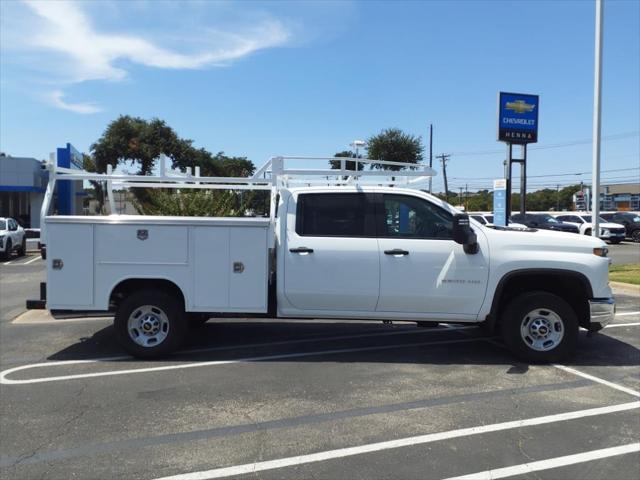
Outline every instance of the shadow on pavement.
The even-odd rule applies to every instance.
[[[332,362],[356,363],[362,362],[462,365],[485,365],[498,364],[510,367],[509,373],[516,374],[526,373],[527,367],[498,345],[490,343],[479,328],[469,328],[461,330],[418,328],[411,324],[387,325],[362,323],[309,321],[301,322],[266,322],[211,320],[205,324],[194,328],[183,350],[165,358],[145,361],[129,358],[114,361],[139,363],[212,361],[274,356],[293,354],[290,358],[266,358],[255,361]],[[586,332],[581,332],[576,356],[566,365],[585,366],[640,366],[640,350],[633,345],[601,333],[587,339]],[[77,360],[126,355],[116,342],[113,327],[109,326],[49,356],[47,360]],[[301,356],[295,354],[332,351],[344,349],[362,349],[350,352],[340,352]],[[435,342],[429,346],[414,344]],[[327,338],[352,336],[356,338]],[[375,349],[393,345],[398,347]]]

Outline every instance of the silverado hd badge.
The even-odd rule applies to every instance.
[[[146,229],[138,229],[137,232],[137,237],[138,239],[143,241],[147,239],[148,237],[148,230]]]

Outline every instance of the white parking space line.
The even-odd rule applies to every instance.
[[[39,255],[27,260],[30,257],[17,257],[11,260],[3,262],[2,263],[3,266],[17,266],[26,265],[42,258]],[[27,261],[22,261],[22,260],[26,260]]]
[[[609,387],[613,389],[621,391],[636,397],[640,397],[640,391],[635,390],[603,379],[583,372],[573,368],[558,364],[554,364],[553,367],[572,374],[595,382]]]
[[[111,321],[113,320],[113,316],[98,316],[92,317],[70,318],[59,318],[57,319],[52,317],[46,320],[25,319],[24,316],[34,310],[32,310],[23,313],[10,322],[13,324],[28,325],[47,325],[63,323],[91,322],[108,320]]]
[[[640,322],[631,322],[627,323],[611,324],[604,327],[605,328],[611,328],[622,327],[635,326],[639,326],[640,324]]]
[[[640,311],[631,311],[629,312],[620,312],[615,314],[616,318],[618,316],[627,316],[636,315],[640,314]]]
[[[423,346],[465,343],[484,340],[483,337],[452,340],[406,343],[386,345],[338,349],[260,356],[228,360],[221,360],[189,363],[156,367],[130,369],[67,375],[18,380],[10,379],[6,377],[13,373],[30,369],[48,367],[54,367],[77,364],[99,363],[106,360],[76,360],[31,364],[12,368],[0,372],[0,384],[30,384],[79,379],[143,373],[183,369],[211,366],[216,366],[263,361],[326,355],[357,352],[396,349]],[[109,360],[127,359],[132,357],[110,357]]]
[[[470,436],[487,433],[560,422],[594,416],[632,410],[640,407],[640,400],[635,402],[595,408],[493,424],[460,429],[399,439],[343,448],[310,454],[259,462],[163,477],[155,480],[205,480],[228,477],[324,461],[375,452],[430,443],[450,439]]]
[[[640,442],[630,444],[596,450],[538,461],[534,462],[491,470],[455,477],[451,477],[445,480],[491,480],[526,474],[538,471],[562,467],[591,461],[606,458],[632,453],[640,451]]]
[[[38,260],[41,260],[41,257],[39,256],[35,256],[35,257],[28,261],[23,263],[23,265],[27,265],[32,263]]]

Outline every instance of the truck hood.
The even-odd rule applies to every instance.
[[[537,250],[542,250],[572,252],[582,252],[591,251],[595,248],[601,248],[606,246],[605,242],[599,239],[594,237],[565,232],[542,229],[512,230],[501,230],[480,226],[492,243],[499,247],[502,246],[513,249],[527,249],[532,247]]]

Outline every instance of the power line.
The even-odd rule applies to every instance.
[[[537,175],[528,175],[528,178],[558,177],[565,176],[576,176],[588,174],[593,173],[590,171],[584,171],[586,172],[568,173],[553,174]],[[496,177],[452,177],[452,180],[492,180]],[[640,170],[640,167],[632,167],[630,168],[602,170],[601,169],[601,173],[621,172],[624,171]]]
[[[528,148],[532,150],[539,150],[568,147],[573,146],[592,143],[592,138],[584,139],[561,142],[553,144],[532,146]],[[500,153],[504,153],[504,149],[493,150],[458,152],[451,153],[454,156],[468,156],[491,155]],[[630,131],[606,136],[602,136],[602,140],[617,140],[635,137],[640,135],[640,131]]]

